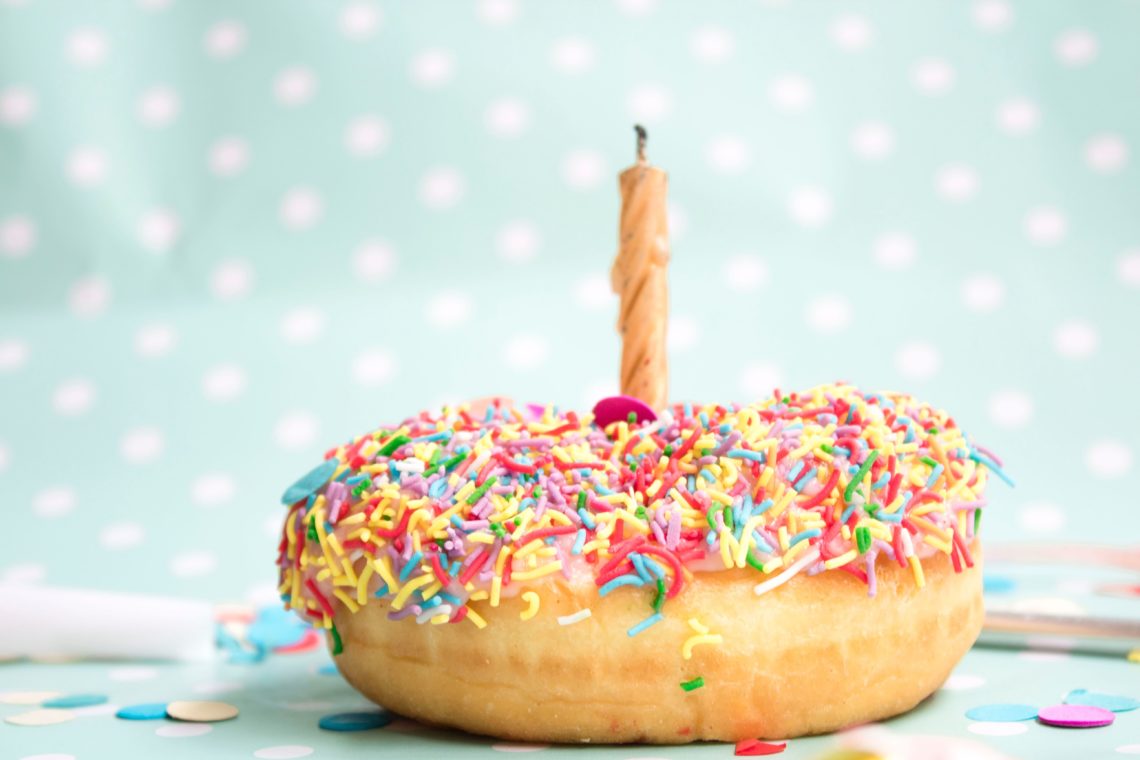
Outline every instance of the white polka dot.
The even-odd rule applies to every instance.
[[[232,301],[245,297],[252,288],[254,273],[252,265],[247,261],[238,259],[221,262],[212,273],[210,283],[212,292],[219,300]]]
[[[1087,30],[1081,29],[1072,29],[1064,32],[1057,38],[1054,44],[1054,53],[1062,64],[1072,67],[1087,65],[1095,58],[1098,52],[1098,42],[1095,36]]]
[[[369,349],[358,354],[353,361],[352,372],[354,381],[359,385],[366,387],[373,387],[381,385],[389,380],[395,375],[397,366],[395,358],[387,351],[380,349]]]
[[[529,127],[531,120],[531,111],[527,104],[516,98],[507,97],[496,100],[489,104],[484,113],[484,124],[489,133],[495,136],[505,138],[514,138],[524,133]]]
[[[247,383],[246,372],[240,367],[235,365],[223,364],[211,368],[204,373],[202,380],[202,393],[209,400],[217,402],[231,401],[241,395],[245,390]]]
[[[658,4],[658,0],[615,0],[620,11],[630,16],[644,16],[656,10]]]
[[[458,170],[452,167],[438,167],[430,170],[421,178],[419,186],[419,198],[422,204],[430,209],[439,210],[448,209],[455,206],[462,198],[466,191],[466,180]]]
[[[585,149],[579,149],[567,154],[561,163],[561,171],[564,181],[571,187],[579,190],[592,188],[598,185],[606,172],[605,159],[596,151]]]
[[[308,446],[316,437],[319,426],[317,418],[310,413],[303,411],[294,411],[285,414],[278,421],[274,430],[274,436],[278,445],[287,450],[296,450]]]
[[[1024,232],[1031,242],[1040,245],[1055,245],[1063,240],[1067,232],[1068,223],[1065,216],[1060,210],[1050,207],[1039,207],[1028,212],[1025,217],[1023,223]]]
[[[961,298],[967,309],[977,312],[990,312],[999,308],[1004,301],[1005,291],[1004,283],[995,275],[990,273],[977,273],[964,280],[961,287]]]
[[[1131,744],[1118,746],[1115,750],[1116,753],[1123,754],[1140,755],[1140,743],[1135,744]]]
[[[287,191],[281,201],[279,209],[279,217],[283,225],[288,229],[298,231],[309,229],[319,221],[323,214],[324,207],[322,197],[314,189],[306,187],[295,187]]]
[[[973,5],[972,16],[975,23],[982,31],[993,32],[998,32],[1007,28],[1013,20],[1012,8],[1003,0],[979,0]]]
[[[311,755],[314,751],[313,747],[302,745],[282,745],[278,746],[266,747],[254,751],[253,756],[262,760],[288,760],[292,758],[299,758]]]
[[[169,563],[169,570],[173,576],[183,578],[198,577],[212,573],[217,565],[217,560],[214,554],[208,551],[192,551],[179,554],[172,557]]]
[[[355,273],[362,278],[371,282],[385,281],[392,273],[396,266],[396,254],[390,244],[381,240],[366,240],[357,246],[353,254],[353,266]]]
[[[735,46],[734,38],[728,30],[722,27],[711,25],[707,25],[697,29],[692,36],[690,46],[692,54],[700,61],[708,63],[719,63],[724,61],[733,54]]]
[[[137,116],[141,123],[149,127],[161,127],[169,125],[177,118],[181,108],[181,102],[177,93],[168,86],[157,86],[146,91],[140,96],[137,106]]]
[[[668,318],[667,329],[667,347],[670,352],[683,353],[693,348],[698,344],[701,334],[700,326],[693,317],[686,315],[672,315]]]
[[[107,674],[109,680],[117,682],[138,682],[156,679],[159,675],[159,671],[157,668],[148,666],[122,666],[111,668]]]
[[[667,218],[667,226],[671,236],[675,240],[682,239],[688,228],[689,215],[681,205],[674,201],[668,201],[666,210]],[[667,250],[669,241],[665,241]]]
[[[223,20],[214,24],[207,30],[204,40],[204,49],[209,56],[218,59],[228,59],[238,54],[246,47],[247,33],[245,26],[241,22],[234,20]]]
[[[1040,119],[1038,106],[1032,101],[1023,97],[1017,97],[1005,101],[999,105],[996,116],[997,124],[1001,130],[1011,135],[1023,135],[1033,131],[1038,126]]]
[[[1064,529],[1067,523],[1065,512],[1057,504],[1047,503],[1033,503],[1023,506],[1018,510],[1017,517],[1019,526],[1027,532],[1035,534],[1053,534],[1058,533]]]
[[[213,729],[212,725],[204,723],[172,723],[156,729],[155,735],[166,738],[183,738],[199,736],[210,733]]]
[[[656,122],[671,114],[673,107],[673,96],[669,89],[662,85],[654,83],[648,83],[636,86],[630,92],[627,98],[628,113],[634,121],[652,123]]]
[[[805,227],[819,227],[824,225],[831,219],[833,207],[830,195],[824,189],[813,187],[803,187],[795,190],[789,197],[787,207],[789,215],[796,224]]]
[[[114,551],[129,549],[141,544],[145,537],[145,531],[142,525],[134,522],[121,522],[108,525],[99,532],[99,543],[106,549]]]
[[[850,136],[850,145],[855,154],[862,158],[870,160],[880,160],[890,155],[893,151],[895,139],[893,129],[887,124],[879,122],[867,122],[857,126]]]
[[[366,2],[353,2],[345,6],[340,13],[339,24],[342,35],[351,40],[360,41],[373,37],[380,24],[381,16],[379,9],[373,4]]]
[[[1110,134],[1102,134],[1094,137],[1087,142],[1085,148],[1085,159],[1088,166],[1093,170],[1100,173],[1113,173],[1119,171],[1127,162],[1129,155],[1129,149],[1127,144],[1120,135]]]
[[[553,67],[564,74],[581,74],[594,66],[596,56],[594,46],[587,40],[576,37],[567,37],[556,41],[550,48],[550,60]]]
[[[157,357],[167,355],[177,342],[176,332],[168,324],[156,323],[144,326],[135,333],[134,346],[136,353],[145,357]]]
[[[232,501],[236,493],[237,487],[232,477],[223,473],[206,473],[196,478],[191,487],[191,498],[197,505],[205,507],[215,507]]]
[[[109,169],[109,161],[105,153],[100,149],[92,147],[81,147],[74,150],[69,156],[66,167],[66,173],[71,183],[77,186],[86,188],[98,185],[105,179]]]
[[[770,82],[767,91],[768,97],[772,104],[777,110],[785,112],[793,112],[800,111],[811,105],[814,99],[814,92],[810,81],[801,75],[792,73],[778,76]]]
[[[156,460],[162,453],[165,445],[163,435],[157,429],[146,427],[130,429],[120,441],[120,453],[127,462],[133,464],[144,464]]]
[[[745,170],[751,162],[752,158],[751,147],[744,139],[736,135],[721,135],[712,139],[708,144],[705,151],[706,159],[712,169],[720,173],[729,174],[736,174]]]
[[[52,401],[55,411],[61,415],[71,416],[81,414],[89,410],[95,400],[96,394],[94,385],[86,379],[79,378],[69,380],[62,383],[56,388]]]
[[[841,295],[822,295],[811,300],[807,305],[805,311],[805,318],[809,326],[818,333],[835,333],[840,332],[849,326],[853,318],[852,308],[849,301]]]
[[[503,351],[503,359],[509,367],[519,370],[532,370],[543,364],[549,354],[549,345],[545,338],[531,334],[523,334],[511,337],[507,342]]]
[[[30,563],[20,563],[22,564],[9,565],[0,576],[0,580],[6,583],[21,585],[40,583],[47,575],[47,570],[42,564]]]
[[[1088,469],[1095,475],[1102,478],[1114,478],[1122,476],[1129,472],[1132,465],[1133,455],[1131,450],[1126,443],[1116,440],[1103,440],[1095,443],[1086,451],[1085,462]]]
[[[321,310],[314,307],[306,306],[292,309],[282,317],[279,330],[283,339],[288,342],[298,344],[310,343],[322,334],[325,322],[325,315]]]
[[[952,87],[956,78],[954,70],[947,61],[936,58],[926,58],[917,62],[912,69],[911,76],[913,84],[920,92],[930,95],[935,95],[944,93]]]
[[[277,101],[281,104],[288,107],[296,107],[304,104],[312,98],[317,88],[317,79],[315,75],[310,69],[300,66],[294,66],[281,71],[277,76],[274,82],[274,91]]]
[[[540,751],[549,749],[551,745],[547,744],[511,743],[497,743],[492,745],[492,749],[499,752],[510,753],[524,753]]]
[[[105,311],[111,300],[111,292],[109,283],[100,276],[92,276],[80,280],[74,283],[69,291],[68,303],[71,310],[76,316],[84,318],[93,317],[98,315]]]
[[[34,117],[38,106],[38,99],[35,92],[24,86],[10,86],[0,92],[0,123],[9,126],[18,126],[26,123]]]
[[[474,310],[474,302],[469,294],[459,291],[443,291],[432,296],[427,302],[425,316],[430,323],[441,328],[451,328],[469,321]]]
[[[350,154],[360,157],[371,157],[383,153],[388,147],[390,140],[390,129],[388,124],[383,118],[373,115],[364,115],[353,119],[346,127],[344,137],[345,148]]]
[[[900,374],[909,379],[921,380],[930,378],[938,372],[941,366],[941,357],[937,349],[928,343],[920,342],[913,342],[903,345],[895,356],[895,365]]]
[[[252,586],[246,591],[245,600],[250,603],[260,607],[279,604],[281,600],[276,584],[272,582],[264,582]],[[279,527],[276,526],[272,536],[280,536]],[[273,515],[275,522],[279,522],[278,515]]]
[[[1118,259],[1117,268],[1117,274],[1122,283],[1129,286],[1140,288],[1140,249],[1136,249],[1123,252]]]
[[[85,68],[97,66],[105,60],[108,49],[108,44],[105,36],[100,30],[88,28],[73,31],[67,41],[67,52],[70,59],[75,65]]]
[[[171,210],[164,208],[156,208],[148,212],[141,217],[136,228],[136,235],[141,246],[152,253],[161,254],[166,253],[175,244],[179,237],[181,228],[178,216]]]
[[[970,674],[963,674],[953,673],[948,678],[942,688],[943,690],[954,691],[962,691],[975,689],[985,685],[986,679],[981,676]]]
[[[425,88],[438,88],[450,82],[453,78],[455,67],[454,55],[449,51],[441,49],[428,49],[419,53],[412,59],[410,72],[412,80],[416,85]]]
[[[591,311],[599,311],[611,309],[617,298],[611,287],[610,279],[600,274],[589,274],[578,280],[574,287],[574,300],[581,308]]]
[[[752,254],[736,254],[726,260],[723,267],[723,274],[724,284],[731,290],[738,292],[753,292],[767,283],[768,279],[768,269],[766,263],[759,256]]]
[[[874,31],[870,23],[862,16],[851,14],[846,14],[835,19],[830,26],[830,35],[832,40],[840,49],[850,52],[857,52],[863,50],[873,41]]]
[[[1017,722],[972,722],[968,724],[967,729],[972,733],[985,736],[1010,736],[1022,734],[1028,732],[1028,726],[1023,723]]]
[[[0,371],[6,372],[13,371],[20,368],[26,363],[29,352],[28,346],[25,342],[14,339],[0,339]]]
[[[1087,358],[1097,350],[1099,343],[1099,335],[1097,329],[1087,322],[1074,320],[1064,323],[1057,327],[1054,333],[1054,346],[1057,352],[1063,357],[1073,359]]]
[[[1023,427],[1031,421],[1034,411],[1033,401],[1028,394],[1020,390],[1009,389],[996,392],[989,398],[989,415],[991,420],[1001,428],[1014,429]]]
[[[507,223],[498,232],[496,238],[496,248],[500,258],[510,262],[521,263],[534,259],[541,245],[541,235],[537,227],[533,222],[526,220],[516,220]]]
[[[7,446],[4,442],[0,441],[0,472],[4,472],[8,469],[11,457]]]
[[[935,178],[935,187],[938,193],[945,199],[952,202],[962,202],[970,199],[976,194],[979,184],[979,180],[976,170],[969,166],[957,164],[945,166],[937,171]]]
[[[518,15],[518,7],[515,0],[479,0],[477,7],[477,15],[482,22],[489,26],[500,26],[512,23]]]
[[[740,390],[746,394],[746,400],[750,402],[771,397],[772,391],[782,383],[782,373],[776,366],[764,363],[749,363],[742,369],[738,383]]]
[[[65,486],[52,486],[37,493],[33,501],[33,511],[39,517],[49,519],[62,517],[72,512],[77,504],[77,497],[73,489]]]
[[[249,150],[248,145],[244,139],[237,137],[225,137],[214,142],[209,151],[208,164],[210,171],[215,175],[221,177],[231,177],[239,174],[247,167],[249,160]]]
[[[0,253],[5,257],[15,259],[25,257],[35,246],[38,236],[36,224],[32,219],[24,216],[12,216],[0,220]]]

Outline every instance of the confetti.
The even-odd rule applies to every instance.
[[[1083,705],[1097,707],[1114,712],[1125,712],[1137,709],[1140,705],[1140,700],[1129,697],[1088,691],[1084,689],[1076,689],[1068,693],[1063,700],[1064,704]]]
[[[39,705],[48,700],[61,696],[61,692],[51,691],[32,691],[28,692],[9,692],[0,694],[0,703],[15,705]]]
[[[333,475],[340,463],[334,459],[330,459],[317,466],[300,478],[286,490],[282,497],[283,504],[289,504],[306,499],[325,485]]]
[[[199,722],[204,723],[225,721],[237,717],[239,713],[238,708],[228,703],[213,701],[177,701],[167,704],[167,716],[172,719],[187,722]]]
[[[1044,708],[1038,713],[1037,718],[1039,722],[1053,726],[1071,728],[1088,728],[1106,726],[1112,724],[1115,719],[1115,714],[1108,710],[1093,706],[1083,705],[1062,704]]]
[[[387,711],[379,710],[380,711],[348,712],[328,715],[321,717],[318,724],[321,729],[332,731],[349,732],[371,730],[385,727],[394,720],[394,716]]]
[[[1038,716],[1038,710],[1035,706],[1023,704],[989,704],[968,709],[964,714],[968,719],[981,722],[1011,722],[1032,720]]]
[[[73,694],[55,697],[43,702],[42,706],[46,708],[79,708],[103,704],[108,701],[108,696],[99,694]]]
[[[786,743],[782,742],[774,743],[765,742],[754,739],[746,739],[736,743],[735,748],[735,756],[765,756],[783,753],[786,747]]]
[[[26,726],[41,726],[57,724],[73,720],[75,716],[70,710],[62,709],[39,709],[23,713],[4,717],[5,722],[15,725]]]
[[[116,717],[126,720],[155,720],[167,718],[167,703],[143,703],[122,707],[116,713]]]
[[[619,395],[605,398],[597,402],[593,408],[595,423],[604,428],[614,422],[623,421],[631,422],[630,415],[632,415],[632,422],[643,423],[654,422],[657,418],[655,412],[641,400],[631,396]]]

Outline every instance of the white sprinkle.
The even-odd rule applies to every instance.
[[[803,556],[776,576],[755,586],[754,591],[757,596],[762,595],[785,583],[801,571],[819,559],[820,552],[818,547],[813,547]]]
[[[574,624],[591,617],[592,614],[590,608],[586,608],[570,615],[562,616],[558,617],[558,621],[560,625],[565,626]]]

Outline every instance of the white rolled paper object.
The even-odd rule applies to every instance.
[[[0,653],[18,656],[201,661],[211,659],[215,653],[215,626],[212,606],[203,602],[158,596],[60,588],[45,586],[0,584]]]

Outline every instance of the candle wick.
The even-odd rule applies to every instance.
[[[647,131],[644,126],[638,124],[634,125],[636,136],[637,159],[639,163],[646,163],[646,158],[645,150],[647,141]]]

